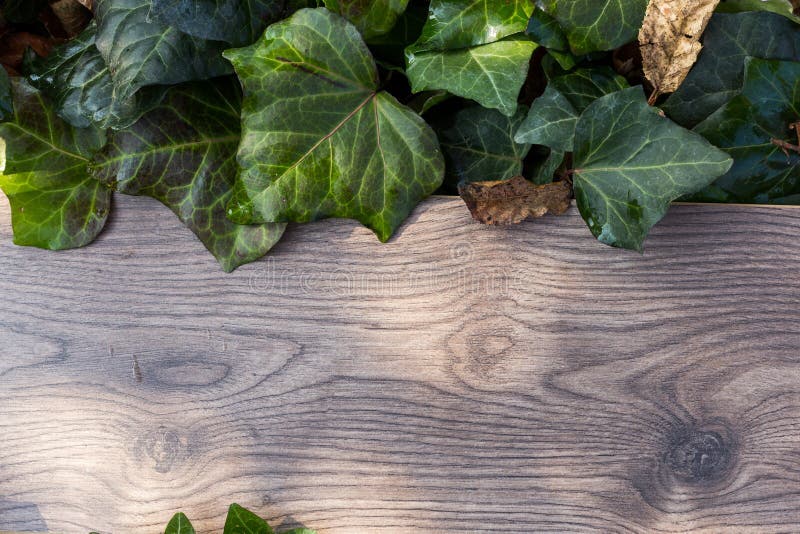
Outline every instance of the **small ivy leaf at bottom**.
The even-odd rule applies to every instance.
[[[0,149],[5,145],[4,154],[0,154],[0,187],[8,197],[11,205],[15,244],[56,250],[80,247],[92,242],[103,229],[110,211],[112,190],[95,179],[90,174],[90,159],[105,143],[105,132],[94,128],[76,129],[59,118],[43,95],[23,80],[15,79],[12,84],[14,114],[10,122],[0,123]]]
[[[255,514],[235,503],[230,506],[224,527],[223,534],[273,534],[273,529],[269,526],[267,522]]]
[[[729,170],[733,162],[730,157],[697,134],[681,127],[662,116],[658,110],[648,105],[640,86],[603,96],[589,105],[579,119],[576,129],[573,180],[578,208],[593,234],[602,242],[613,246],[641,251],[644,239],[652,226],[662,219],[672,201],[682,196],[702,189]]]
[[[174,515],[168,524],[163,534],[196,534],[195,530],[185,514],[179,512]]]

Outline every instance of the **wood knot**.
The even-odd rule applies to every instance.
[[[676,476],[687,482],[711,481],[724,477],[728,470],[731,460],[732,453],[731,444],[716,431],[690,430],[671,444],[666,454],[664,462]]]
[[[135,457],[144,464],[148,465],[158,473],[166,473],[171,471],[175,465],[183,461],[188,455],[188,448],[189,442],[188,438],[171,429],[161,426],[150,431],[138,439],[135,444]]]

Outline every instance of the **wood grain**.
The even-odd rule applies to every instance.
[[[269,258],[225,276],[198,242],[162,207],[149,199],[119,198],[112,226],[93,247],[58,254],[11,246],[6,201],[0,210],[0,530],[72,532],[158,533],[175,510],[185,510],[200,532],[220,532],[227,505],[234,500],[284,527],[302,524],[325,533],[502,532],[800,532],[800,210],[678,205],[650,236],[644,256],[597,245],[575,212],[507,228],[473,225],[460,201],[441,198],[423,204],[393,242],[381,246],[370,232],[346,220],[294,227]]]

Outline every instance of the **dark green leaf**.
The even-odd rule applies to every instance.
[[[766,11],[780,14],[797,22],[800,20],[793,12],[794,8],[790,0],[722,0],[715,11],[726,13],[733,13],[753,11]]]
[[[75,129],[58,118],[40,93],[24,81],[17,79],[12,86],[14,109],[13,120],[0,124],[0,150],[5,145],[5,150],[0,152],[0,187],[8,197],[11,205],[14,240],[17,244],[52,249],[63,249],[83,246],[93,241],[104,227],[110,209],[111,190],[92,178],[89,171],[90,158],[106,143],[103,131],[94,128]]]
[[[175,84],[193,80],[203,80],[230,73],[231,67],[220,54],[227,46],[222,42],[206,40],[190,36],[170,26],[149,21],[150,0],[95,0],[95,12],[97,23],[96,46],[109,68],[114,87],[114,101],[125,101],[145,86]]]
[[[797,131],[790,130],[790,125],[800,121],[800,63],[749,58],[746,62],[745,82],[742,92],[694,129],[698,133],[734,157],[735,163],[730,171],[715,182],[713,187],[692,196],[690,200],[753,203],[797,203],[800,192],[800,152],[782,149],[772,143],[772,139],[785,141],[792,145],[798,145]]]
[[[188,519],[183,513],[176,513],[168,524],[165,530],[164,534],[195,534],[195,531]]]
[[[673,120],[687,127],[693,127],[725,104],[740,91],[743,81],[745,57],[751,56],[767,59],[777,59],[791,61],[800,61],[800,27],[784,17],[773,13],[761,12],[759,13],[718,14],[713,17],[704,33],[703,42],[704,47],[697,62],[679,89],[664,104],[664,109]]]
[[[510,37],[494,43],[451,51],[431,51],[419,53],[407,52],[407,75],[411,83],[413,92],[442,89],[456,95],[474,100],[485,107],[497,109],[509,117],[516,112],[518,96],[528,74],[530,59],[537,45],[522,35]]]
[[[546,89],[544,94],[533,102],[529,113],[514,136],[515,142],[543,145],[564,152],[571,152],[573,148],[574,132],[580,114],[572,105],[567,98],[550,84]]]
[[[272,528],[262,519],[253,513],[237,504],[232,504],[229,509],[226,521],[224,527],[223,534],[273,534]]]
[[[238,87],[229,81],[202,82],[173,88],[162,105],[149,112],[131,128],[113,133],[108,145],[96,159],[95,176],[126,194],[151,196],[165,204],[194,232],[228,272],[261,257],[277,243],[286,227],[282,224],[236,225],[228,220],[225,212],[238,169],[235,158],[240,135],[240,119],[241,99]]]
[[[11,82],[9,77],[4,68],[0,67],[0,123],[10,119],[13,114],[13,103],[11,89]]]
[[[325,6],[332,11],[345,17],[358,28],[365,40],[369,41],[373,38],[388,33],[395,25],[399,17],[406,9],[409,0],[324,0]]]
[[[398,19],[394,27],[387,33],[372,37],[367,41],[376,59],[405,67],[405,49],[418,39],[427,18],[427,8],[424,4],[412,2],[405,11]]]
[[[376,65],[356,28],[340,16],[321,8],[300,11],[285,21],[269,26],[264,38],[251,47],[225,52],[235,67],[244,86],[243,133],[238,158],[241,169],[234,197],[230,204],[229,217],[241,223],[298,221],[305,222],[327,217],[355,218],[373,230],[381,240],[387,240],[419,201],[435,191],[442,181],[444,164],[435,134],[419,116],[400,104],[389,94],[377,91],[378,77]]]
[[[604,68],[588,68],[553,77],[550,81],[543,95],[534,101],[528,115],[515,136],[516,141],[543,145],[562,153],[573,151],[573,145],[575,126],[580,115],[593,101],[603,96],[628,87],[626,80],[609,69]]]
[[[574,162],[574,188],[578,206],[592,233],[602,242],[619,247],[640,250],[649,229],[664,216],[671,201],[705,187],[731,167],[732,158],[695,133],[684,129],[660,115],[658,110],[648,105],[640,86],[606,95],[592,103],[581,116],[576,127]]]
[[[415,53],[434,50],[452,50],[487,44],[524,31],[526,27],[533,8],[533,3],[529,0],[431,0],[428,20],[418,41],[411,46],[409,51]]]
[[[460,182],[497,181],[509,179],[522,173],[524,159],[531,145],[514,143],[513,136],[525,116],[526,110],[523,106],[513,117],[507,117],[496,111],[477,106],[472,106],[463,109],[436,125],[446,164],[445,186],[452,192],[457,192],[457,187]]]
[[[563,29],[568,39],[572,52],[578,55],[599,51],[612,50],[636,39],[643,20],[648,0],[537,0],[537,6],[555,18]]]
[[[160,24],[173,27],[184,33],[201,39],[223,41],[234,46],[243,46],[256,40],[270,23],[280,19],[285,14],[286,0],[188,0],[151,0],[152,4],[150,19]]]
[[[565,161],[565,153],[542,145],[533,145],[529,154],[526,160],[526,165],[524,169],[524,175],[530,179],[534,184],[541,185],[549,183],[553,181],[558,170]]]
[[[557,51],[565,51],[569,50],[569,43],[563,30],[556,19],[546,12],[536,6],[532,14],[525,32],[533,41],[546,48]]]
[[[141,115],[160,101],[167,87],[162,86],[147,87],[124,100],[115,99],[111,77],[104,61],[95,45],[96,26],[92,23],[87,29],[74,39],[54,49],[46,59],[38,57],[26,65],[30,82],[53,101],[57,114],[75,127],[85,127],[93,125],[103,128],[124,128],[136,121]]]

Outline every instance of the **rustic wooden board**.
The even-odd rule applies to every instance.
[[[345,220],[295,227],[270,258],[227,275],[167,210],[149,199],[123,198],[111,226],[97,244],[80,251],[52,253],[11,246],[5,199],[0,211],[0,530],[75,532],[157,533],[176,509],[185,510],[201,532],[220,532],[227,504],[235,500],[282,526],[303,524],[324,533],[491,532],[599,531],[606,532],[798,532],[800,523],[800,210],[679,205],[652,234],[644,255],[609,249],[594,242],[576,212],[500,230],[472,224],[458,200],[434,199],[421,206],[397,238],[383,247],[369,232]]]

